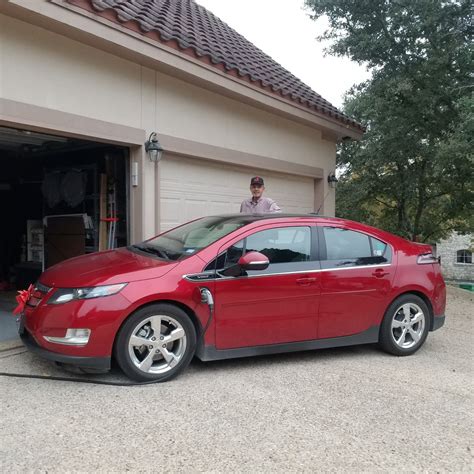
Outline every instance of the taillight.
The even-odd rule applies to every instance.
[[[440,259],[436,257],[431,253],[424,253],[426,254],[422,254],[417,257],[417,264],[429,264],[440,263]]]

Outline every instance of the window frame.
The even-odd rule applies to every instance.
[[[474,264],[473,259],[473,252],[468,249],[461,249],[456,251],[456,255],[455,264],[460,265],[472,265]],[[471,262],[463,261],[459,261],[460,253],[462,251],[463,255],[465,261],[468,257],[470,255]]]

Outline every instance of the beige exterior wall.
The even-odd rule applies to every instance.
[[[217,94],[197,87],[157,72],[157,128],[164,133],[176,136],[177,130],[180,136],[193,140],[242,151],[313,166],[320,166],[326,160],[329,167],[333,147],[331,143],[321,139],[321,132]]]
[[[140,88],[141,70],[140,66],[75,42],[61,36],[8,17],[0,16],[0,42],[2,46],[0,67],[2,79],[1,97],[5,98],[130,126],[139,127],[141,106]]]
[[[46,30],[0,14],[0,98],[11,100],[121,125],[144,129],[148,134],[152,131],[196,142],[323,169],[323,178],[319,184],[319,195],[328,193],[327,184],[324,178],[335,167],[335,142],[322,139],[320,131],[193,85]],[[159,197],[159,166],[149,163],[141,149],[132,152],[132,159],[139,161],[141,173],[140,186],[132,189],[132,210],[136,213],[133,239],[151,236],[159,229],[159,206],[155,205]],[[325,202],[324,213],[330,215],[334,213],[334,191],[330,190]]]

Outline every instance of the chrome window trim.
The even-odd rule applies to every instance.
[[[243,279],[244,278],[246,279],[263,277],[268,276],[276,276],[296,274],[318,273],[323,272],[336,271],[356,269],[367,268],[373,268],[388,267],[392,266],[391,262],[386,264],[370,265],[363,265],[340,268],[316,269],[296,271],[286,272],[267,273],[256,275],[251,275],[239,277],[231,277],[221,276],[217,278],[213,278],[198,280],[192,279],[191,277],[203,274],[206,272],[202,272],[191,274],[186,274],[182,276],[182,278],[195,283],[199,283],[209,281],[215,281]]]

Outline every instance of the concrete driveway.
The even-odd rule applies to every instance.
[[[473,295],[467,291],[450,288],[446,327],[430,335],[423,349],[412,357],[400,358],[387,355],[370,346],[347,348],[209,363],[194,362],[182,376],[170,383],[137,387],[118,387],[40,380],[0,378],[0,472],[19,471],[84,471],[227,472],[264,472],[367,471],[374,472],[401,471],[472,472],[473,426]],[[66,375],[28,354],[5,349],[0,355],[0,371]],[[113,374],[104,379],[118,379],[121,374]]]

